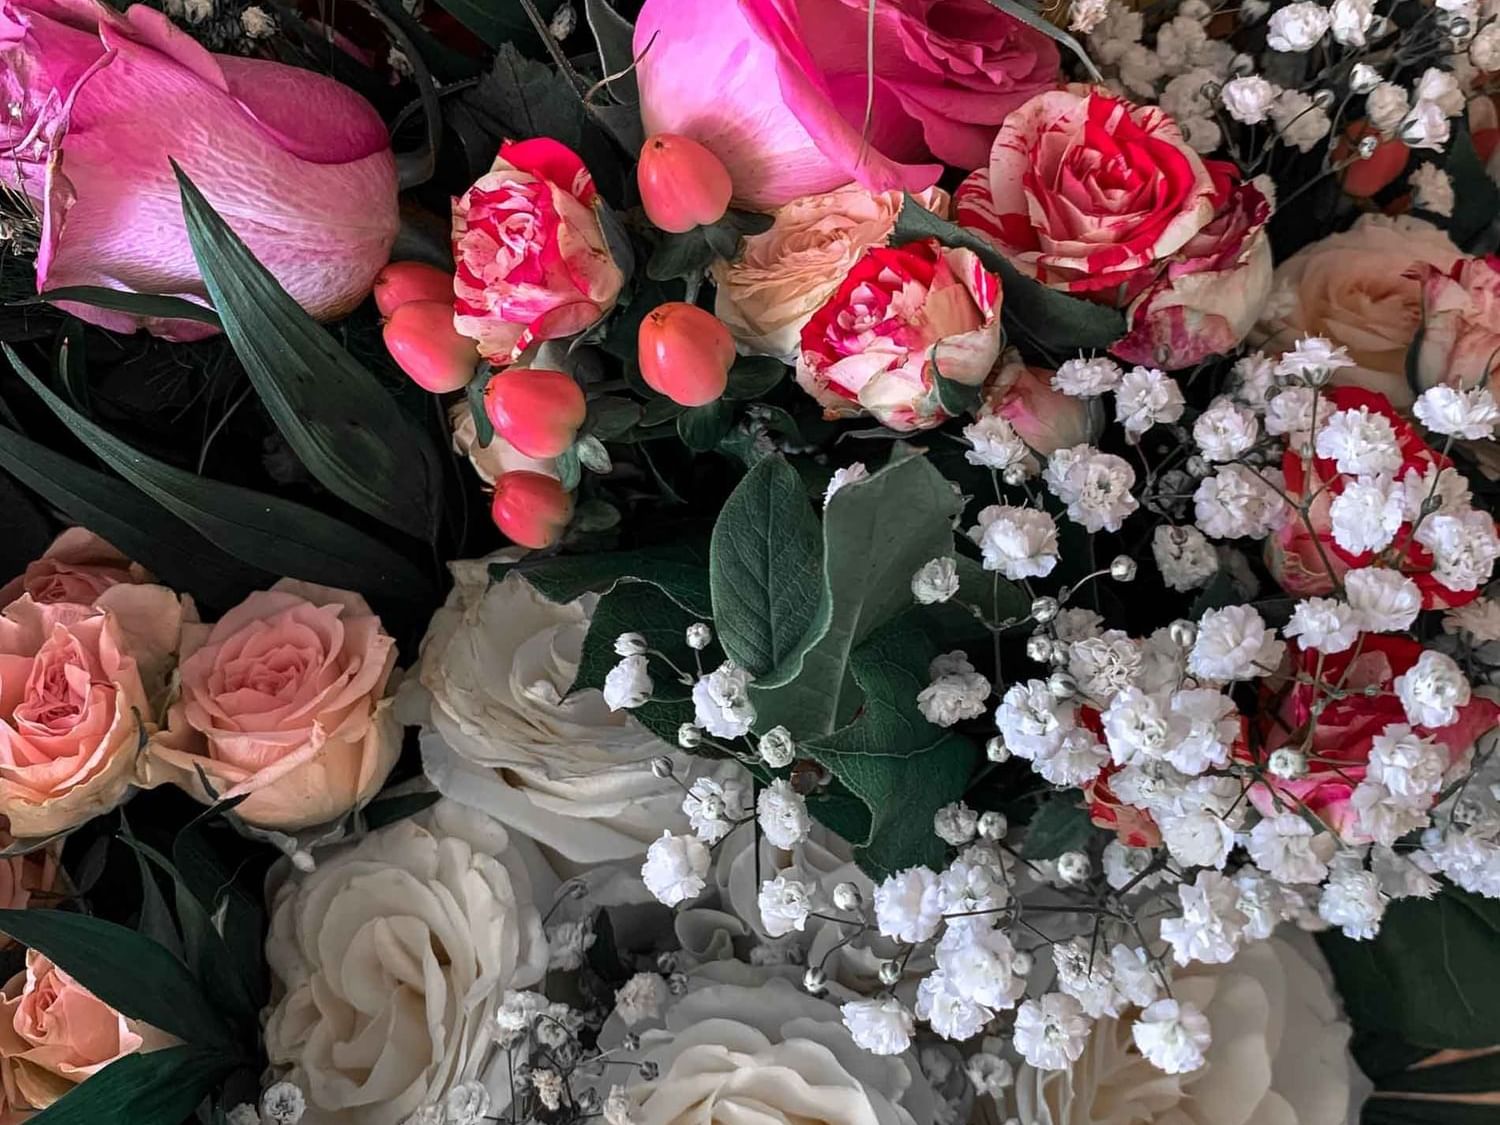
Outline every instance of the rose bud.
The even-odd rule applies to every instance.
[[[452,273],[422,262],[410,261],[389,262],[377,275],[373,284],[373,294],[381,317],[388,318],[402,305],[415,301],[436,301],[451,305],[454,293],[454,278]]]
[[[388,350],[398,366],[420,386],[433,393],[442,393],[459,389],[467,385],[473,377],[479,358],[472,340],[458,333],[453,326],[453,309],[451,303],[428,300],[416,300],[404,303],[394,310],[383,329],[383,338]]]
[[[492,519],[501,532],[518,545],[535,549],[549,547],[557,541],[572,516],[573,498],[555,478],[536,472],[518,470],[502,474],[497,480],[491,511]]]
[[[701,406],[719,399],[726,387],[729,369],[735,358],[733,339],[728,329],[718,318],[694,305],[683,302],[668,302],[657,307],[642,321],[638,336],[638,358],[642,376],[650,387],[682,406]]]
[[[728,207],[732,192],[731,176],[719,158],[701,144],[684,136],[663,133],[648,138],[641,151],[637,171],[638,186],[646,214],[654,225],[668,233],[684,233],[700,225],[712,224],[722,218]]]
[[[571,446],[586,414],[586,400],[577,383],[569,376],[559,371],[533,368],[510,368],[493,377],[485,389],[485,410],[497,433],[526,456],[541,459],[559,456]]]

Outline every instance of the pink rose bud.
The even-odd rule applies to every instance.
[[[578,384],[569,375],[553,370],[517,367],[503,371],[493,378],[485,389],[485,410],[497,433],[525,456],[540,459],[557,457],[571,446],[586,415],[586,400]]]
[[[451,306],[454,294],[454,277],[452,273],[422,262],[410,261],[389,262],[377,275],[373,285],[373,293],[380,315],[388,319],[398,307],[414,301],[442,302]]]
[[[504,473],[497,479],[491,511],[492,519],[501,532],[518,545],[534,549],[550,547],[557,541],[572,516],[573,498],[555,478],[537,472],[517,470]]]
[[[701,144],[684,136],[663,133],[648,138],[641,151],[637,171],[638,185],[646,214],[655,226],[670,233],[684,233],[698,226],[715,223],[726,213],[732,193],[731,177],[720,159]]]
[[[735,350],[732,336],[721,320],[706,311],[686,302],[669,302],[656,307],[642,322],[638,336],[638,358],[642,376],[653,389],[683,406],[700,406],[714,401],[722,395],[727,385],[728,371],[734,360]]]
[[[420,386],[433,393],[442,393],[459,389],[467,385],[473,377],[479,358],[472,340],[458,333],[453,324],[453,310],[450,303],[430,300],[416,300],[404,303],[394,310],[383,329],[383,337],[388,350],[398,366]]]

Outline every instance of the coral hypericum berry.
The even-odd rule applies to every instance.
[[[657,307],[642,322],[638,336],[638,357],[641,374],[650,387],[682,406],[700,406],[719,399],[726,387],[729,369],[735,358],[734,344],[729,330],[718,318],[694,305],[683,302],[669,302]]]
[[[384,327],[383,336],[387,349],[401,369],[419,385],[434,394],[461,389],[471,381],[479,360],[473,341],[459,334],[453,326],[453,305],[446,301],[415,300],[403,304],[394,310]]]
[[[577,383],[567,374],[554,370],[512,367],[492,378],[485,389],[484,399],[486,412],[497,433],[526,456],[542,459],[558,456],[570,447],[586,415],[586,400]]]
[[[729,173],[719,158],[701,144],[683,136],[671,134],[657,134],[647,139],[642,149],[637,169],[638,186],[646,214],[653,224],[668,233],[683,233],[701,225],[714,223],[724,216],[733,192]]]
[[[502,533],[518,545],[534,549],[547,548],[555,543],[570,520],[573,506],[573,498],[554,477],[533,471],[518,470],[502,473],[496,480],[491,512],[493,521]]]
[[[380,315],[387,318],[399,307],[413,301],[432,301],[452,303],[454,296],[454,275],[423,262],[409,261],[390,262],[376,277],[373,284],[373,293]]]

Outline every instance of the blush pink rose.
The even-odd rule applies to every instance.
[[[396,655],[394,642],[360,595],[283,578],[269,591],[256,591],[212,626],[195,624],[184,627],[179,675],[186,723],[202,742],[180,746],[156,745],[148,750],[147,776],[152,784],[172,782],[202,801],[247,797],[234,812],[251,825],[289,831],[327,823],[368,801],[381,786],[399,755],[401,732],[386,694]]]
[[[1443,384],[1466,387],[1476,386],[1500,364],[1500,256],[1459,259],[1446,269],[1425,262],[1414,267],[1414,274],[1421,287],[1423,316],[1421,339],[1417,357],[1417,379],[1420,390]]]
[[[730,171],[736,200],[747,207],[768,208],[854,182],[871,191],[927,189],[940,177],[941,161],[967,168],[982,162],[999,124],[1021,103],[1056,80],[1059,54],[1049,38],[1000,12],[985,0],[884,0],[875,6],[873,101],[868,95],[867,6],[864,0],[646,0],[636,24],[634,45],[645,133],[685,134],[713,151]]]
[[[940,247],[934,239],[868,250],[803,329],[795,379],[823,408],[828,419],[868,414],[893,429],[907,431],[935,427],[951,417],[938,402],[934,373],[968,386],[981,385],[1000,355],[1000,280],[985,270],[973,252]]]
[[[66,530],[54,540],[41,557],[28,565],[25,572],[0,589],[0,606],[7,605],[25,593],[38,603],[70,602],[85,605],[90,604],[107,589],[117,584],[145,584],[153,581],[151,574],[93,533],[81,527],[74,527]]]
[[[976,417],[996,415],[1005,419],[1032,450],[1045,459],[1058,449],[1092,442],[1098,435],[1099,424],[1092,415],[1089,403],[1080,398],[1062,394],[1051,385],[1052,372],[1045,369],[1027,366],[1015,349],[1007,349],[985,385],[983,403]]]
[[[476,341],[480,353],[494,365],[512,364],[532,344],[576,334],[598,322],[615,305],[624,277],[611,255],[597,209],[603,206],[590,174],[577,155],[556,140],[539,139],[503,144],[489,172],[452,204],[452,241],[456,265],[454,328]]]
[[[1270,292],[1273,269],[1272,253],[1265,227],[1272,210],[1260,190],[1251,183],[1241,182],[1232,164],[1210,160],[1206,164],[1217,187],[1214,218],[1167,261],[1157,279],[1125,310],[1129,331],[1108,350],[1126,362],[1174,370],[1192,366],[1205,359],[1234,350],[1251,331]]]
[[[124,584],[108,588],[89,606],[66,603],[41,604],[24,595],[0,613],[0,810],[16,837],[33,838],[65,831],[120,804],[136,780],[137,755],[143,738],[149,743],[162,734],[157,721],[171,656],[176,652],[183,615],[182,602],[162,586]]]
[[[22,854],[7,856],[0,860],[0,909],[25,909],[33,904],[33,898],[45,901],[57,885],[60,869],[58,860],[59,846],[52,844]],[[0,831],[0,848],[8,848],[16,842],[7,834]],[[0,936],[0,949],[9,944],[9,940]]]
[[[158,1030],[122,1015],[94,995],[36,949],[26,951],[26,968],[11,979],[0,993],[0,1077],[10,1112],[45,1109],[83,1082],[123,1056],[171,1045],[175,1040]]]
[[[989,153],[989,164],[968,176],[953,196],[959,223],[989,241],[1021,271],[1047,285],[1122,309],[1147,289],[1178,253],[1213,220],[1220,192],[1202,158],[1187,145],[1176,123],[1156,106],[1134,106],[1099,87],[1072,85],[1037,95],[1006,118]]]
[[[373,107],[351,90],[320,74],[266,60],[211,54],[160,12],[138,3],[121,14],[94,0],[3,0],[0,4],[0,89],[11,112],[0,126],[0,180],[27,196],[42,222],[36,264],[38,292],[80,284],[208,302],[188,239],[170,159],[174,158],[294,299],[320,319],[344,315],[363,299],[388,255],[398,228],[396,167],[384,124]],[[64,302],[67,311],[115,331],[147,330],[177,340],[203,338],[216,330],[196,321],[139,316]]]

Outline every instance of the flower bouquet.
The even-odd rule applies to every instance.
[[[347,8],[226,0],[0,0],[0,183],[0,503],[0,969],[0,1125],[648,1125],[756,1121],[896,1125],[1477,1125],[1500,1118],[1500,622],[1496,366],[1500,333],[1500,6],[1493,0],[1057,0],[363,0]]]

